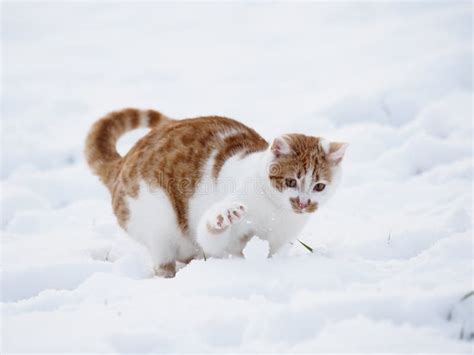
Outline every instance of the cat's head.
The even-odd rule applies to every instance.
[[[272,198],[278,200],[279,205],[300,214],[314,212],[321,205],[329,199],[339,183],[341,172],[340,166],[347,146],[345,143],[330,142],[322,138],[296,134],[288,134],[275,139],[272,144],[269,151],[269,163],[267,172],[272,191]]]

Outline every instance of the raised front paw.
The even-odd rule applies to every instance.
[[[208,226],[211,231],[219,232],[227,229],[231,225],[241,220],[245,214],[247,210],[246,206],[241,203],[234,203],[226,208],[219,209],[214,213],[212,213],[208,221]]]

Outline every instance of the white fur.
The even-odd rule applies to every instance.
[[[217,133],[217,136],[222,140],[239,132],[238,131],[238,130],[231,128],[229,128]]]
[[[235,156],[226,161],[217,180],[212,175],[215,153],[211,156],[204,166],[201,181],[189,203],[188,219],[189,223],[189,231],[186,237],[178,226],[175,212],[164,190],[160,188],[151,191],[146,184],[141,183],[138,198],[128,200],[130,215],[128,227],[129,234],[147,246],[150,250],[155,266],[195,256],[200,257],[204,254],[219,257],[230,255],[241,256],[246,243],[240,239],[245,235],[256,236],[269,242],[271,256],[290,241],[295,239],[308,220],[309,214],[297,214],[292,209],[288,198],[298,196],[302,199],[310,199],[322,205],[334,191],[340,177],[340,168],[335,169],[334,180],[324,191],[317,193],[312,191],[314,185],[309,175],[299,180],[298,189],[285,189],[282,193],[273,188],[268,177],[268,169],[274,157],[270,147],[267,151],[252,154],[242,158]],[[236,205],[246,206],[245,214],[219,234],[210,233],[206,225],[215,223],[217,215]]]
[[[144,110],[141,110],[139,113],[139,126],[142,127],[148,127],[149,123],[149,119],[148,112]]]
[[[197,245],[191,240],[182,235],[177,222],[177,217],[169,199],[162,187],[152,191],[147,184],[141,181],[140,186],[139,195],[136,199],[132,198],[128,198],[128,205],[130,212],[129,222],[127,228],[128,233],[135,239],[145,245],[150,251],[154,265],[157,266],[171,262],[179,259],[184,260],[193,256],[198,249]]]
[[[339,148],[339,149],[333,152],[329,155],[329,159],[334,160],[332,161],[337,161],[343,158],[345,151],[348,146],[348,144],[347,143],[343,143]]]
[[[320,139],[319,144],[320,144],[322,148],[326,155],[327,153],[328,155],[330,148],[330,143],[327,139],[321,138]]]

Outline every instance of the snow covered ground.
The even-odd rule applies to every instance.
[[[472,352],[473,296],[460,301],[473,287],[472,192],[472,2],[425,2],[212,3],[6,3],[2,4],[3,77],[2,82],[2,261],[1,352],[339,352]],[[175,118],[217,113],[239,119],[270,139],[281,132],[301,132],[350,142],[343,185],[328,207],[317,213],[299,238],[314,248],[312,255],[298,243],[274,259],[264,259],[266,245],[255,240],[246,250],[247,260],[195,260],[172,279],[154,279],[147,253],[124,235],[115,222],[105,188],[90,173],[81,154],[88,127],[105,112],[129,106],[158,109]],[[123,153],[143,132],[128,135],[119,144]]]

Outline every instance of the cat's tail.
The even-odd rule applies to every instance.
[[[110,181],[115,177],[122,158],[116,149],[116,144],[119,138],[126,132],[140,127],[151,128],[163,125],[172,120],[166,116],[157,111],[151,110],[140,110],[132,108],[128,108],[120,111],[111,112],[104,117],[95,122],[90,130],[86,140],[85,151],[85,157],[92,171],[108,186]]]

